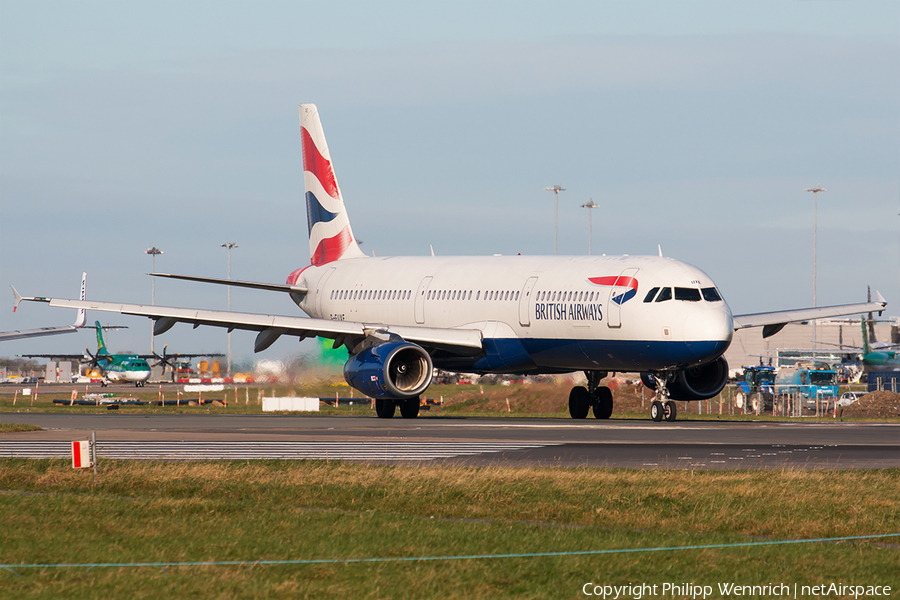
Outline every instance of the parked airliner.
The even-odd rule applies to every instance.
[[[299,105],[311,264],[291,272],[285,285],[163,274],[158,276],[285,292],[310,318],[44,298],[26,298],[56,306],[102,310],[149,317],[155,321],[154,332],[160,335],[179,322],[257,331],[255,351],[263,351],[282,335],[330,338],[350,351],[343,373],[348,384],[375,400],[377,416],[392,418],[398,405],[403,418],[417,417],[420,396],[431,383],[433,368],[476,373],[552,374],[584,371],[589,385],[573,387],[568,398],[572,418],[608,418],[613,410],[612,393],[600,381],[611,372],[635,372],[657,393],[650,412],[653,420],[675,420],[675,400],[692,401],[714,397],[723,389],[729,372],[723,355],[736,328],[763,327],[763,336],[775,334],[788,322],[882,310],[887,305],[879,295],[878,302],[734,316],[710,277],[695,266],[661,256],[528,257],[524,256],[461,257],[368,257],[361,251],[354,236],[315,104]]]

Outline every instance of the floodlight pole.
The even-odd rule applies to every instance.
[[[232,360],[231,331],[230,329],[227,334],[227,370],[226,374],[230,377],[232,369]],[[238,247],[236,243],[228,242],[220,246],[227,249],[228,253],[228,279],[231,280],[231,250]],[[231,309],[231,287],[229,284],[228,289],[228,304],[227,308],[230,313]]]
[[[554,233],[554,255],[558,254],[558,199],[560,191],[565,191],[565,188],[563,188],[559,185],[553,185],[555,186],[543,188],[546,191],[551,191],[555,193],[555,210]]]
[[[592,253],[592,212],[590,209],[599,208],[600,206],[593,202],[590,198],[589,202],[581,205],[581,207],[589,209],[588,214],[589,214],[589,257]]]
[[[807,188],[803,191],[812,192],[814,195],[814,218],[813,273],[813,308],[817,307],[817,193],[828,191],[817,184],[814,188]],[[813,327],[812,332],[812,349],[815,351],[817,346],[816,321],[814,318],[812,322]]]
[[[152,256],[152,273],[155,273],[155,260],[156,256],[165,253],[154,246],[144,251],[144,253]],[[151,276],[151,305],[155,306],[155,277]],[[153,328],[155,324],[155,321],[151,321],[151,330],[150,351],[152,355],[154,352],[154,339]]]

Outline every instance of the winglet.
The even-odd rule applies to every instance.
[[[86,323],[86,310],[82,307],[78,312],[76,320],[73,326],[79,328],[83,328]],[[80,300],[83,301],[86,299],[86,272],[83,272],[82,280],[81,285]]]
[[[876,291],[876,301],[883,305],[882,306],[884,309],[887,305],[887,302],[877,289]],[[880,317],[883,313],[883,310],[878,312]]]

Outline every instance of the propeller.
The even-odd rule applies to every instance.
[[[170,367],[174,381],[174,378],[176,369],[175,362],[174,362],[180,354],[168,355],[167,352],[167,344],[164,345],[162,356],[154,352],[153,355],[156,359],[156,363],[152,366],[162,366],[162,374],[164,377],[165,373],[166,367]]]
[[[81,361],[88,364],[88,370],[92,370],[97,367],[100,367],[100,362],[107,362],[112,361],[110,357],[103,355],[96,354],[92,354],[86,346],[85,351],[85,360]]]

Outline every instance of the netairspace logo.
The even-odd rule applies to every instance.
[[[622,599],[640,600],[651,597],[670,597],[702,599],[710,598],[753,597],[777,597],[794,598],[811,597],[864,598],[887,597],[891,595],[892,586],[864,585],[847,585],[840,583],[813,585],[785,584],[743,585],[735,583],[719,583],[715,586],[690,583],[638,584],[618,585],[598,585],[590,582],[581,587],[584,595],[613,600]]]

